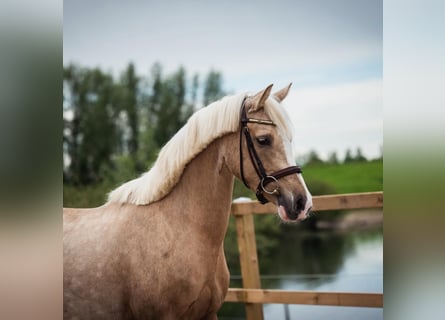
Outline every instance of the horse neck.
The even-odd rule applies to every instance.
[[[227,228],[232,196],[234,177],[226,165],[227,149],[230,137],[225,137],[217,139],[187,165],[179,182],[166,199],[175,210],[173,217],[183,225],[188,225],[195,230],[198,234],[203,235],[208,243],[218,246],[222,245]]]

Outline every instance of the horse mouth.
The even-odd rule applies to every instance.
[[[287,203],[286,202],[282,197],[279,197],[278,200],[277,206],[278,214],[281,219],[282,220],[286,222],[296,222],[305,220],[309,215],[311,208],[308,209],[307,212],[303,209],[297,209]]]
[[[302,212],[298,213],[287,213],[289,212],[283,205],[279,205],[278,208],[278,214],[280,218],[284,221],[289,222],[295,222],[304,220],[306,217]]]

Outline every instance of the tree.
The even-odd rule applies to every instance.
[[[160,109],[162,89],[162,66],[158,63],[154,63],[150,71],[150,76],[145,79],[145,81],[141,81],[142,84],[140,88],[140,92],[141,100],[139,112],[140,123],[138,161],[141,165],[141,169],[144,170],[155,160],[159,147],[157,143],[154,139],[154,135],[157,125],[157,115]]]
[[[122,110],[127,113],[128,122],[130,133],[128,144],[128,152],[132,155],[136,154],[139,146],[138,138],[139,120],[137,95],[138,97],[138,84],[139,80],[135,73],[134,65],[130,63],[121,78],[121,95],[120,100]]]
[[[315,150],[311,150],[308,155],[306,165],[311,165],[322,164],[323,162],[320,158],[316,151]]]
[[[349,163],[354,161],[354,158],[352,157],[350,149],[347,149],[345,155],[344,163]]]
[[[205,81],[204,87],[203,102],[204,106],[206,106],[212,102],[213,102],[223,97],[225,94],[222,88],[222,77],[221,73],[213,70],[211,70],[208,74]]]
[[[363,156],[363,155],[360,147],[357,147],[356,152],[355,161],[359,162],[363,162],[368,160]]]
[[[337,154],[335,151],[331,153],[330,154],[328,158],[328,162],[329,164],[333,164],[335,165],[339,163],[338,156],[337,158]]]
[[[66,174],[64,174],[64,181],[71,181],[75,180],[74,175],[74,171],[79,167],[78,160],[78,146],[80,131],[80,125],[82,113],[81,111],[85,98],[85,92],[82,92],[81,85],[84,75],[75,65],[70,65],[64,68],[63,73],[64,95],[64,105],[63,103],[64,115],[63,147],[70,162],[66,169]],[[71,114],[71,119],[66,118],[65,114]]]
[[[111,157],[116,146],[115,123],[114,118],[117,114],[112,101],[113,81],[111,76],[97,69],[87,70],[72,65],[64,69],[64,82],[68,89],[65,110],[71,112],[72,116],[71,120],[67,120],[66,127],[64,131],[67,153],[70,161],[65,178],[76,184],[85,184],[99,181],[101,168],[111,164]]]
[[[64,122],[63,139],[64,161],[64,182],[75,184],[92,184],[103,181],[104,177],[114,181],[116,176],[127,176],[129,172],[146,170],[148,164],[154,160],[158,151],[185,123],[196,108],[200,86],[198,73],[194,75],[188,83],[186,70],[181,66],[170,75],[163,76],[161,64],[156,63],[152,66],[150,75],[144,78],[137,75],[134,65],[130,63],[116,82],[110,74],[97,68],[92,69],[71,65],[64,67],[63,98]],[[206,80],[204,93],[209,102],[218,99],[223,95],[221,73],[210,70]]]
[[[191,96],[191,105],[196,106],[197,102],[197,93],[199,85],[199,75],[197,74],[196,73],[193,77],[192,81]]]
[[[199,78],[198,74],[195,74],[192,79],[191,94],[190,101],[187,106],[186,112],[189,116],[193,113],[196,108],[197,104],[197,96],[199,85]]]
[[[182,112],[185,105],[185,94],[186,90],[185,77],[185,70],[181,67],[177,72],[163,80],[162,83],[160,93],[159,107],[155,112],[157,121],[155,125],[154,138],[158,146],[161,147],[174,135],[185,122],[186,115]]]

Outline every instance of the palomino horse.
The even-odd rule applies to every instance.
[[[229,219],[234,176],[256,191],[259,200],[263,203],[269,201],[277,204],[278,213],[282,220],[293,221],[305,219],[312,205],[311,196],[305,185],[300,168],[292,165],[291,130],[288,118],[279,103],[287,96],[290,85],[271,95],[272,85],[254,95],[241,94],[224,98],[196,112],[182,129],[164,146],[151,170],[140,177],[124,184],[111,192],[107,203],[95,209],[64,209],[64,319],[217,319],[216,314],[223,302],[229,285],[229,274],[224,254],[223,243]]]

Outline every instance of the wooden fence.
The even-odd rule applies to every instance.
[[[247,320],[260,320],[264,319],[262,304],[267,303],[294,304],[322,305],[364,307],[383,307],[383,293],[360,293],[304,291],[270,290],[263,290],[261,287],[253,214],[270,214],[276,211],[275,204],[262,205],[257,201],[232,204],[232,213],[235,217],[243,288],[230,288],[225,298],[225,302],[234,302],[245,303]],[[330,210],[375,208],[383,208],[383,192],[370,192],[368,193],[344,194],[313,197],[313,208],[314,212]]]

